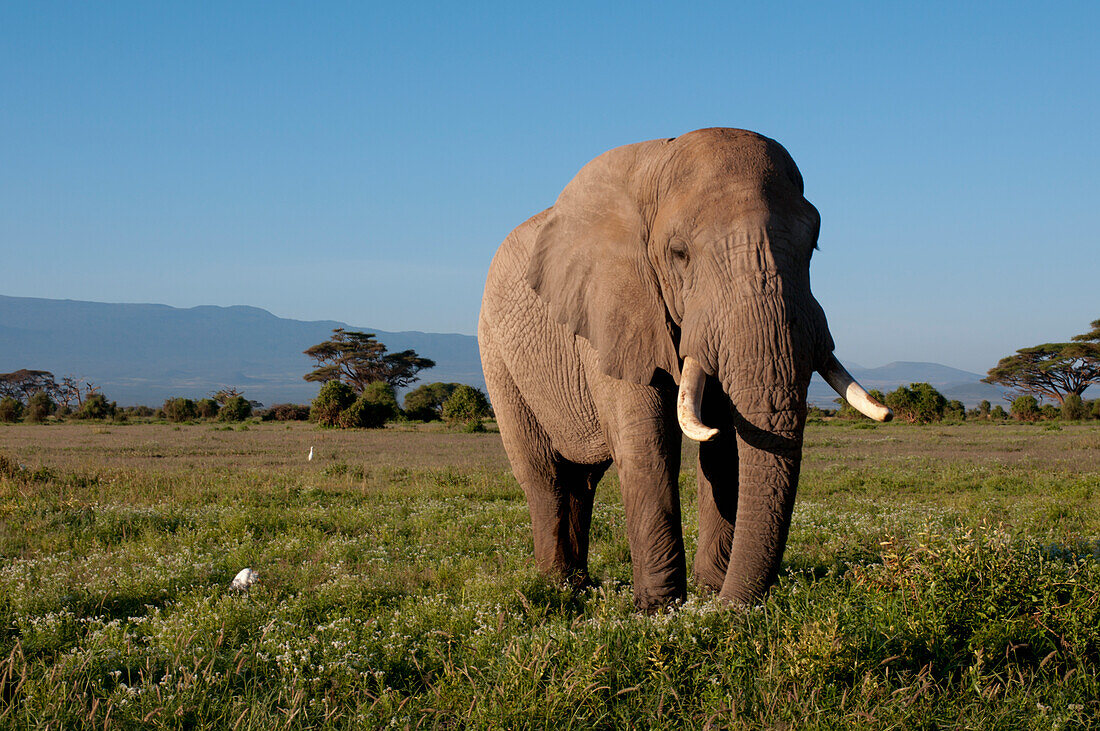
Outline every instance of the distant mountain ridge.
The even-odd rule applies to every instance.
[[[467,383],[484,389],[476,337],[458,334],[386,331],[334,321],[302,321],[278,317],[265,310],[248,306],[178,308],[156,304],[118,304],[0,296],[0,373],[25,368],[48,370],[57,376],[74,375],[97,383],[108,397],[124,404],[158,405],[172,396],[201,397],[226,386],[240,387],[247,397],[268,404],[283,402],[307,402],[315,396],[319,386],[302,379],[314,363],[301,351],[328,338],[335,327],[373,331],[391,352],[409,349],[436,361],[437,367],[421,372],[421,382],[443,381]]]
[[[328,338],[334,328],[341,327],[374,332],[390,351],[410,349],[437,362],[436,368],[421,372],[421,382],[459,382],[485,388],[475,336],[450,333],[392,332],[330,320],[302,321],[278,317],[263,309],[247,306],[177,308],[158,304],[121,304],[0,296],[0,373],[25,368],[49,370],[59,377],[71,375],[91,380],[110,398],[124,404],[158,405],[171,396],[201,397],[226,386],[240,387],[247,397],[268,404],[283,402],[306,403],[315,396],[319,385],[301,379],[314,365],[301,351]],[[934,363],[896,362],[873,369],[848,364],[850,372],[868,389],[892,390],[901,384],[924,381],[938,388],[946,397],[973,406],[983,399],[1002,404],[1002,390],[980,382],[981,375]],[[809,402],[830,408],[837,395],[816,375],[809,391]]]
[[[865,368],[851,364],[847,365],[850,373],[868,390],[877,389],[886,392],[896,389],[900,385],[922,382],[931,384],[949,400],[959,400],[968,407],[973,407],[983,400],[988,400],[993,404],[1006,404],[1005,396],[1008,392],[998,387],[981,382],[982,375],[936,363],[896,361],[876,368]],[[808,400],[817,406],[831,408],[835,407],[834,400],[839,397],[816,373],[810,385]]]

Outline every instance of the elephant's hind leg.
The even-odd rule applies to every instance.
[[[573,584],[584,585],[589,584],[588,562],[589,538],[595,490],[608,465],[589,466],[560,461],[556,465],[553,482],[548,491],[546,483],[525,488],[534,531],[536,560],[541,570],[552,575],[559,575]]]
[[[520,394],[503,363],[488,354],[485,365],[486,380],[504,445],[515,475],[525,493],[532,523],[536,564],[541,572],[581,585],[589,582],[587,561],[593,500],[596,486],[609,464],[581,465],[565,460],[554,451],[550,439]]]

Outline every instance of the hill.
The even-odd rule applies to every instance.
[[[886,392],[896,389],[900,385],[921,382],[929,383],[942,393],[949,400],[957,399],[969,407],[974,407],[982,400],[988,400],[993,404],[1006,404],[1004,389],[981,382],[982,375],[935,363],[898,361],[874,368],[865,368],[853,365],[848,366],[850,373],[868,390],[877,389]],[[809,402],[819,406],[832,408],[837,394],[816,374],[809,389]]]
[[[265,310],[249,306],[177,308],[158,304],[118,304],[0,296],[0,373],[25,368],[49,370],[59,377],[71,374],[94,382],[121,404],[159,404],[171,396],[201,397],[228,385],[241,388],[247,397],[266,403],[310,401],[319,387],[301,379],[313,366],[302,350],[327,338],[335,327],[372,331],[392,352],[410,348],[437,362],[436,368],[423,372],[421,382],[446,381],[466,383],[485,388],[475,336],[411,331],[393,332],[331,320],[303,321],[278,317]],[[868,389],[892,390],[902,383],[929,382],[947,396],[973,406],[983,399],[1003,404],[1002,390],[980,382],[980,375],[936,363],[896,362],[872,369],[849,364],[850,371]],[[816,375],[808,393],[810,402],[830,408],[837,395]]]
[[[435,368],[422,372],[422,381],[453,381],[484,387],[475,336],[417,332],[391,332],[334,321],[302,321],[278,317],[263,309],[247,306],[178,308],[156,304],[117,304],[0,296],[0,373],[26,367],[52,371],[56,376],[73,375],[97,383],[108,397],[126,405],[138,403],[157,405],[172,396],[201,397],[226,385],[241,388],[247,397],[269,404],[279,402],[307,402],[315,396],[319,386],[301,379],[312,367],[312,361],[301,351],[327,339],[334,327],[373,331],[391,352],[410,348],[438,363]]]

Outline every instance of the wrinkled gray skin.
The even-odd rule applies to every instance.
[[[685,596],[686,570],[678,488],[681,436],[674,412],[682,359],[695,358],[707,373],[702,406],[703,422],[722,431],[713,441],[701,443],[699,455],[699,546],[694,561],[695,580],[732,604],[758,602],[776,578],[786,542],[799,475],[808,383],[834,346],[824,313],[810,291],[809,266],[819,230],[819,213],[803,196],[802,176],[787,151],[775,141],[742,129],[704,129],[678,137],[618,147],[594,159],[567,185],[554,205],[517,227],[502,243],[490,268],[479,321],[479,340],[486,381],[509,458],[529,504],[537,565],[543,572],[585,583],[594,488],[613,459],[619,471],[633,568],[635,604],[647,612]]]

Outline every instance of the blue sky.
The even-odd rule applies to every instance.
[[[380,329],[474,332],[484,274],[497,244],[514,226],[546,206],[585,161],[611,147],[712,125],[759,130],[784,144],[802,169],[808,197],[822,212],[821,248],[811,268],[815,293],[827,311],[840,356],[869,367],[895,360],[929,360],[981,372],[1018,347],[1070,337],[1100,315],[1097,212],[1100,162],[1100,3],[702,3],[475,3],[121,3],[4,3],[0,18],[0,294],[109,301],[262,306],[283,317],[339,320]]]

